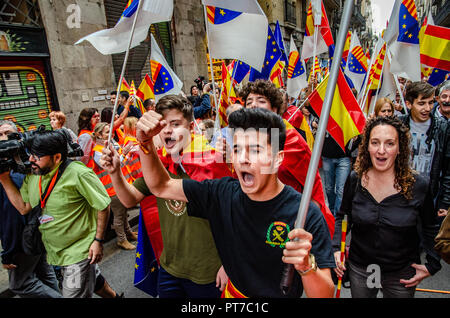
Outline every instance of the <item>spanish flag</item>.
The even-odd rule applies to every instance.
[[[429,67],[436,68],[443,70],[450,71],[450,28],[435,25],[427,24],[420,43],[420,56],[421,64],[425,65]]]
[[[136,94],[142,101],[144,101],[148,99],[154,99],[155,97],[153,90],[154,84],[148,74],[147,73],[138,88]]]
[[[341,70],[339,70],[338,80],[333,99],[327,129],[330,134],[345,152],[345,145],[354,137],[362,133],[365,123],[365,117],[357,101],[347,83]],[[319,117],[321,113],[324,99],[329,77],[327,76],[318,86],[314,92],[308,97],[311,105],[314,110]]]
[[[125,78],[124,79],[123,77],[122,82],[120,86],[119,92],[121,91],[125,91],[130,92],[130,86],[127,82]]]

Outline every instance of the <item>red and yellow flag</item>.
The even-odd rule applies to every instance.
[[[327,130],[344,151],[347,143],[354,137],[362,133],[365,125],[365,117],[344,76],[340,69],[333,99],[328,124]],[[329,77],[328,75],[317,87],[316,89],[308,98],[312,107],[318,116],[321,114],[322,108]]]
[[[425,29],[420,40],[420,54],[421,64],[431,67],[441,69],[450,72],[450,29],[442,26],[432,25],[428,24]]]
[[[314,75],[319,81],[321,74],[321,68],[320,68],[317,56],[316,56],[314,60],[313,67],[311,69],[310,74],[308,80],[309,83]]]
[[[351,31],[349,30],[347,34],[344,46],[344,49],[342,57],[346,62],[347,60],[350,48],[351,40]]]
[[[306,141],[296,129],[288,122],[284,118],[284,122],[286,126],[286,139],[284,149],[284,159],[278,171],[278,176],[281,182],[292,187],[297,191],[302,193],[305,186],[307,171],[306,167],[308,167],[312,153]],[[314,182],[311,198],[319,207],[326,221],[331,237],[333,236],[335,223],[335,219],[325,202],[325,195],[323,191],[323,187],[319,171],[317,171]]]
[[[155,97],[153,90],[154,84],[148,74],[147,73],[138,88],[136,94],[142,101],[144,101],[148,99],[154,99]]]
[[[272,69],[270,75],[270,81],[278,88],[280,88],[284,86],[284,82],[282,77],[282,73],[285,66],[285,62],[280,60],[278,60],[274,67]]]
[[[369,84],[367,85],[368,89],[375,89],[375,90],[379,88],[383,65],[385,58],[386,46],[386,42],[382,47],[378,55],[374,64],[373,64],[369,73]]]
[[[319,27],[319,31],[323,38],[327,46],[331,46],[334,42],[332,37],[332,33],[330,28],[326,13],[325,8],[322,1],[321,2],[321,7],[322,11],[321,24]],[[306,21],[305,34],[307,36],[313,36],[314,34],[314,16],[312,10],[312,6],[311,2],[310,2],[307,13]]]
[[[121,91],[125,91],[130,92],[130,86],[127,82],[125,78],[124,79],[123,77],[122,82],[120,86],[119,92]]]
[[[223,61],[222,63],[222,92],[219,101],[219,116],[221,128],[228,126],[227,118],[226,114],[226,110],[231,103],[231,99],[236,97],[234,87],[231,82],[231,76],[229,72],[227,67]]]

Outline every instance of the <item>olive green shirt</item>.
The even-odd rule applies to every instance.
[[[206,219],[196,217],[188,216],[185,202],[157,198],[158,209],[163,245],[163,251],[160,257],[160,265],[170,274],[178,278],[188,279],[198,284],[207,284],[215,282],[216,276],[221,264],[211,231],[209,221]],[[139,178],[132,184],[138,191],[147,196],[151,194],[143,178]],[[178,175],[174,175],[169,172],[172,178],[178,178],[189,179],[188,175],[178,169]]]
[[[110,198],[101,182],[92,169],[88,168],[82,163],[78,161],[72,161],[67,167],[52,191],[43,210],[42,215],[49,216],[52,220],[39,226],[43,241],[47,254],[47,262],[52,265],[65,266],[77,263],[88,258],[89,249],[95,237],[97,226],[97,213],[107,208],[110,202]],[[40,175],[27,175],[20,190],[24,202],[30,203],[32,207],[40,204],[39,181]],[[42,176],[42,192],[44,192],[59,166],[48,174]]]

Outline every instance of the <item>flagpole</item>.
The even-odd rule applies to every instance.
[[[297,112],[306,102],[308,99],[307,97],[302,103],[299,107],[298,105],[297,107],[298,103],[299,100],[297,100],[296,104],[297,109],[295,111],[289,118],[287,121],[290,122],[290,121]]]
[[[304,228],[305,222],[317,171],[318,166],[322,151],[324,139],[326,133],[330,111],[339,73],[340,63],[333,63],[329,75],[328,84],[326,88],[325,96],[315,139],[314,146],[308,168],[308,170],[295,225],[296,228]],[[334,58],[339,62],[342,58],[344,45],[354,5],[354,0],[346,0],[340,26]],[[295,269],[292,264],[286,264],[282,276],[280,284],[281,291],[285,296],[289,293]]]
[[[143,1],[139,1],[138,8],[137,8],[133,22],[129,40],[122,68],[121,73],[119,80],[119,89],[121,85],[123,80],[127,62],[128,61],[129,53],[132,42],[132,40],[135,30],[137,19],[141,9]],[[112,136],[113,129],[115,116],[117,110],[119,95],[120,92],[118,92],[117,97],[114,104],[110,127],[108,138],[108,144],[110,143]]]
[[[368,114],[369,117],[371,115],[374,109],[376,102],[377,101],[379,92],[383,77],[383,73],[385,64],[385,61],[383,61],[382,69],[381,70],[379,82],[377,88],[376,94],[375,96],[374,103],[371,103]]]
[[[403,93],[400,87],[400,85],[398,79],[398,75],[394,74],[393,75],[396,86],[397,89],[399,93],[401,102],[406,114],[408,113],[407,110],[407,108],[404,100]],[[387,51],[388,57],[389,58],[389,62],[391,62],[391,53],[388,49]],[[383,65],[384,67],[384,62]]]
[[[209,53],[210,72],[212,81],[212,83],[213,89],[212,87],[216,111],[215,128],[215,132],[216,132],[221,129],[220,128],[219,116],[219,112],[216,94],[215,93],[215,84],[213,68],[211,53],[209,39],[209,34],[207,24],[207,14],[206,7],[204,4],[203,9],[204,7],[204,12],[205,26],[207,37],[207,42]]]

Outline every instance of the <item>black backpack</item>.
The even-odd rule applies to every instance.
[[[39,230],[40,222],[40,218],[42,213],[41,202],[40,202],[26,215],[26,223],[23,230],[22,235],[22,247],[25,254],[30,255],[37,255],[41,254],[45,252],[45,248],[43,244],[41,234]],[[72,161],[67,158],[60,166],[56,176],[55,185],[63,173],[65,169]],[[48,185],[45,191],[44,190],[43,197],[45,198],[49,187]]]

